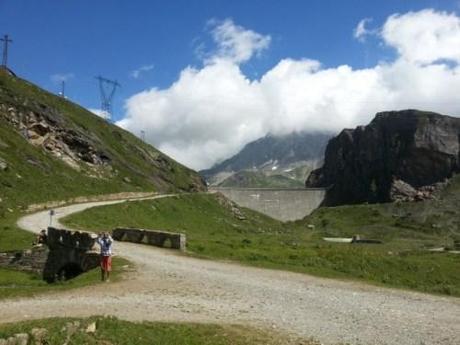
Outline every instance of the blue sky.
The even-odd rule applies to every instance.
[[[402,14],[430,9],[439,14],[456,14],[460,9],[458,1],[438,0],[395,0],[375,1],[363,0],[337,1],[327,0],[309,1],[293,0],[279,1],[271,0],[229,1],[215,0],[135,1],[81,0],[77,1],[25,0],[0,0],[0,34],[8,33],[14,41],[10,48],[9,65],[19,75],[53,92],[60,90],[55,75],[67,76],[67,96],[87,108],[100,108],[98,87],[94,76],[99,75],[118,80],[123,87],[117,91],[114,107],[115,120],[122,120],[125,116],[134,118],[134,108],[148,109],[140,103],[149,95],[157,99],[164,94],[146,94],[150,89],[169,90],[188,66],[200,71],[210,64],[203,56],[213,56],[221,43],[212,34],[227,20],[242,33],[246,30],[270,39],[264,49],[254,50],[250,58],[234,63],[248,83],[259,80],[282,61],[288,58],[298,62],[307,59],[317,60],[323,70],[345,65],[354,70],[366,70],[398,59],[397,43],[393,46],[372,31],[380,29],[392,14]],[[150,141],[188,165],[201,168],[223,159],[238,150],[248,141],[274,128],[265,127],[251,133],[247,131],[223,142],[193,128],[188,128],[185,135],[171,123],[171,133],[189,138],[173,145],[173,140],[154,135],[155,131],[164,129],[152,127]],[[204,137],[203,145],[217,144],[205,154],[213,157],[196,164],[177,154],[183,147],[197,142]],[[353,36],[359,22],[366,18],[370,19],[365,23],[366,33],[360,40]],[[121,125],[135,132],[141,127],[132,126],[122,121]],[[234,125],[239,127],[251,125],[243,121]],[[188,152],[186,157],[196,157],[196,153]],[[190,107],[183,114],[195,111]],[[358,120],[343,123],[354,125]],[[189,117],[184,117],[184,121],[193,121]],[[137,69],[137,78],[132,76]],[[219,107],[214,112],[218,117]]]
[[[151,87],[166,87],[176,80],[181,70],[188,65],[200,66],[201,62],[194,52],[200,42],[212,49],[212,43],[206,31],[206,24],[209,20],[231,18],[239,25],[264,34],[270,34],[273,39],[270,49],[259,58],[249,62],[242,67],[249,77],[256,78],[285,57],[298,58],[307,57],[320,60],[326,67],[346,63],[354,67],[363,67],[375,64],[377,60],[391,58],[392,52],[377,45],[363,46],[353,39],[353,29],[362,18],[372,17],[375,24],[381,23],[388,15],[399,12],[415,11],[427,7],[450,11],[459,9],[457,1],[390,0],[380,1],[356,0],[352,1],[330,0],[309,1],[301,0],[276,1],[272,0],[228,1],[218,0],[148,1],[100,1],[86,0],[72,1],[42,0],[38,1],[22,0],[0,0],[0,34],[8,33],[15,40],[10,49],[10,65],[20,75],[52,91],[57,91],[59,87],[49,76],[56,74],[73,74],[67,82],[67,91],[69,96],[86,107],[95,108],[99,107],[99,97],[96,81],[93,77],[99,74],[119,81],[123,87],[117,91],[115,114],[117,119],[123,115],[122,100],[139,91]],[[154,69],[135,79],[130,77],[131,72],[141,67],[154,65]]]

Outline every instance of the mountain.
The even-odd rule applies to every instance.
[[[65,199],[71,197],[130,191],[134,192],[141,191],[202,191],[206,189],[204,182],[197,173],[181,165],[128,132],[104,120],[76,104],[43,90],[36,86],[15,76],[4,69],[0,69],[0,219],[8,213],[20,209],[31,203]]]
[[[400,200],[418,200],[431,198],[434,192],[443,187],[444,182],[460,171],[460,118],[451,117],[434,113],[415,110],[379,112],[369,125],[344,130],[337,136],[329,141],[326,151],[324,165],[311,173],[306,182],[306,187],[323,187],[328,188],[325,205],[353,204],[366,202],[373,203]]]
[[[302,188],[304,184],[300,181],[283,175],[267,175],[262,172],[254,171],[239,171],[230,176],[221,182],[218,186],[223,187],[250,188],[248,187],[257,188]]]
[[[316,133],[294,132],[288,135],[276,136],[271,134],[247,144],[239,153],[209,169],[200,171],[200,174],[212,185],[216,185],[221,183],[227,178],[238,172],[247,171],[262,173],[266,176],[277,175],[281,175],[291,179],[303,182],[310,171],[318,166],[322,160],[327,142],[332,135],[328,133]],[[258,180],[262,178],[262,174],[258,174]],[[233,180],[226,182],[227,186]]]

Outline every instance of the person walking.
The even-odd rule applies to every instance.
[[[109,282],[110,274],[112,267],[112,248],[113,240],[109,234],[105,232],[98,235],[97,242],[100,246],[101,264],[101,280],[104,281]]]

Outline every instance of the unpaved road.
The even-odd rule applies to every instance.
[[[362,284],[317,278],[302,274],[246,267],[235,264],[196,259],[169,251],[143,245],[116,243],[114,251],[135,263],[138,269],[129,279],[119,283],[100,284],[91,287],[54,294],[46,294],[33,298],[6,300],[0,301],[0,322],[9,322],[35,318],[62,316],[86,316],[98,314],[107,314],[130,320],[141,320],[186,321],[241,324],[274,329],[302,337],[313,337],[327,344],[342,342],[353,344],[439,344],[460,345],[460,299],[375,287]],[[23,217],[18,224],[28,231],[37,231],[48,226],[48,215],[46,211]],[[57,218],[94,206],[115,203],[111,201],[73,205],[57,209]]]

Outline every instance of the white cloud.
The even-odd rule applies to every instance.
[[[248,61],[253,55],[260,55],[261,52],[269,47],[272,38],[268,35],[263,35],[234,24],[234,23],[231,19],[227,19],[221,22],[213,20],[208,23],[212,28],[211,32],[213,39],[217,45],[217,51],[214,52],[211,57],[211,63],[217,59],[224,59],[236,63],[242,63]]]
[[[372,35],[378,34],[378,30],[373,29],[369,29],[365,26],[371,22],[372,22],[372,18],[363,18],[358,24],[354,30],[353,34],[355,38],[362,42],[364,42],[367,36]]]
[[[154,69],[154,65],[152,64],[148,64],[150,65],[144,65],[130,72],[130,77],[134,79],[137,79],[143,74]]]
[[[70,79],[74,78],[74,74],[72,73],[58,73],[50,76],[51,81],[56,84],[67,81]]]
[[[414,63],[431,63],[442,59],[460,62],[460,19],[455,13],[437,12],[431,9],[427,9],[417,12],[409,12],[405,14],[396,14],[389,17],[382,29],[382,36],[384,40],[389,46],[394,47],[402,58]]]
[[[89,111],[98,116],[106,120],[110,118],[110,115],[106,111],[99,109],[90,108]]]
[[[177,81],[165,89],[154,88],[132,96],[126,103],[126,117],[117,124],[135,133],[145,130],[147,140],[172,157],[195,169],[205,168],[236,153],[247,143],[269,133],[279,134],[302,130],[311,131],[325,130],[338,131],[344,128],[368,123],[378,111],[417,108],[455,115],[460,113],[460,104],[457,93],[460,88],[460,68],[456,65],[438,62],[444,59],[453,60],[452,48],[443,47],[460,38],[460,34],[453,29],[441,30],[442,20],[431,27],[437,32],[435,45],[438,49],[435,57],[427,57],[417,52],[417,43],[410,42],[411,38],[425,44],[418,35],[407,34],[408,29],[402,24],[410,17],[415,25],[421,25],[423,29],[412,28],[411,32],[424,32],[423,36],[429,37],[425,23],[416,16],[443,18],[449,23],[457,21],[458,17],[431,10],[389,17],[383,26],[382,37],[385,43],[397,49],[400,55],[391,63],[380,63],[372,68],[354,69],[347,65],[324,69],[319,62],[311,59],[283,59],[257,80],[251,80],[243,73],[238,65],[259,52],[256,48],[232,48],[224,54],[219,45],[214,59],[209,59],[202,69],[187,67],[181,73]],[[237,31],[245,38],[248,31],[239,26]],[[235,34],[231,41],[239,42],[244,41]],[[414,46],[413,55],[405,50],[410,46]],[[239,44],[224,44],[231,47]],[[259,35],[251,31],[251,35]]]

